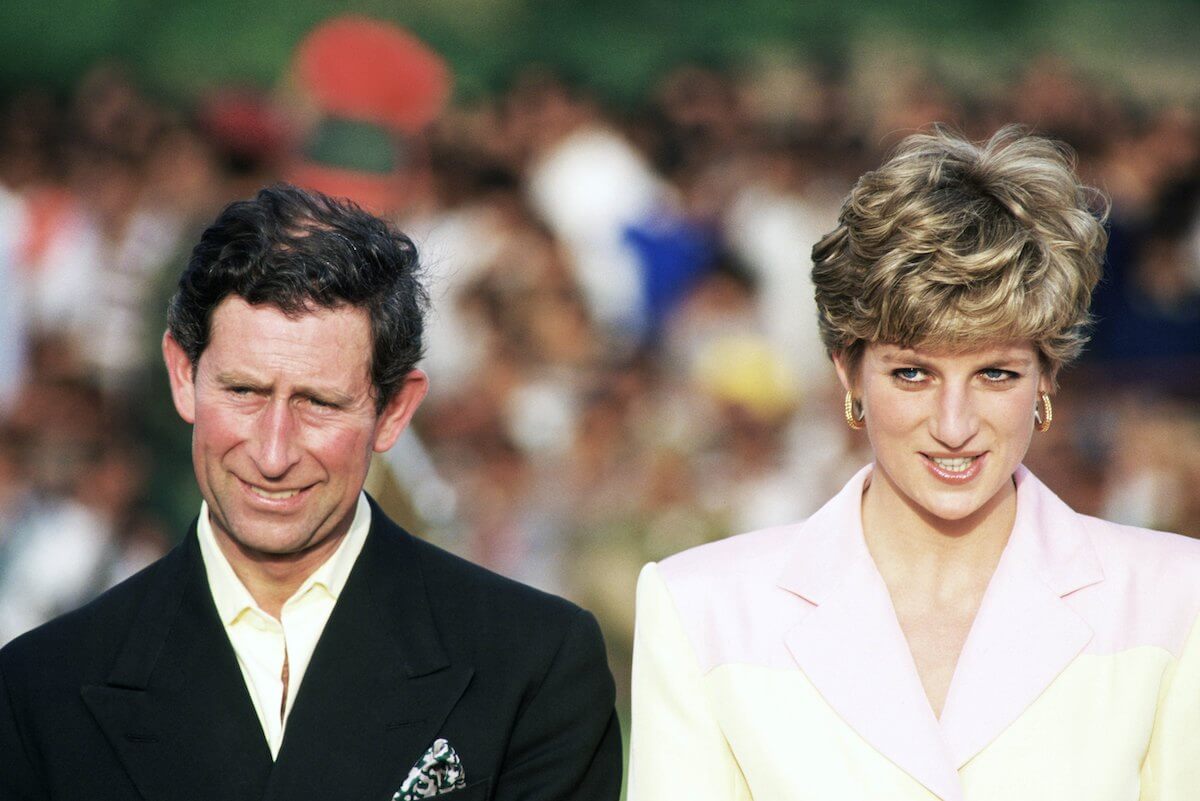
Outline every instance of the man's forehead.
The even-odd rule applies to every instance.
[[[230,366],[243,367],[274,355],[304,356],[323,362],[325,368],[362,366],[364,371],[368,369],[372,355],[371,319],[365,309],[347,305],[333,308],[315,307],[305,311],[289,312],[273,304],[252,304],[238,296],[229,296],[217,306],[210,321],[209,349],[215,346],[237,358],[238,362]]]
[[[364,308],[348,304],[326,306],[310,301],[291,307],[285,307],[273,302],[254,303],[239,295],[231,294],[222,299],[213,310],[210,316],[210,339],[213,332],[222,326],[239,325],[252,325],[295,329],[301,326],[312,329],[322,328],[343,330],[349,333],[367,333],[369,339],[371,324],[369,312]]]
[[[238,309],[242,311],[265,312],[281,315],[290,319],[299,319],[309,316],[325,318],[347,315],[359,316],[369,320],[369,315],[366,309],[349,303],[323,304],[311,298],[301,298],[291,302],[281,303],[274,300],[255,301],[235,293],[230,293],[221,299],[213,309],[211,317],[215,318],[222,309]]]

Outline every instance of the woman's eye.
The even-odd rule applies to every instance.
[[[1019,376],[1011,371],[997,368],[989,368],[982,371],[981,374],[987,380],[991,382],[999,382],[1009,380]]]
[[[901,368],[893,371],[893,375],[903,381],[914,383],[919,382],[924,379],[925,373],[921,368]]]

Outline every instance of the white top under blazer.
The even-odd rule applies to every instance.
[[[1200,801],[1200,541],[1106,522],[1075,513],[1022,466],[1018,471],[1015,525],[959,659],[940,719],[932,713],[886,587],[864,543],[860,500],[872,467],[866,467],[806,522],[738,536],[699,547],[644,568],[638,584],[629,801]]]

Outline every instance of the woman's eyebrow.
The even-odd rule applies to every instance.
[[[914,351],[910,349],[902,349],[894,351],[881,353],[882,360],[892,363],[911,363],[928,361],[921,357]]]
[[[990,365],[1005,366],[1014,366],[1019,365],[1026,366],[1030,365],[1034,362],[1034,358],[1023,353],[999,352],[979,361]]]
[[[1012,366],[1033,364],[1034,358],[1022,353],[1006,351],[983,354],[977,361],[981,365],[1003,365]],[[911,349],[904,349],[880,354],[881,360],[891,364],[920,365],[930,364],[936,361],[936,357],[926,357]]]

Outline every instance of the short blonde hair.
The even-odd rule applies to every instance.
[[[813,246],[813,277],[821,336],[829,354],[842,353],[853,365],[866,343],[877,342],[961,351],[993,341],[1031,341],[1052,380],[1060,367],[1077,357],[1086,341],[1091,293],[1099,279],[1107,235],[1103,227],[1108,205],[1100,194],[1081,185],[1074,171],[1072,154],[1066,147],[1009,125],[979,146],[941,128],[906,138],[886,163],[860,177],[841,209],[837,227]]]

